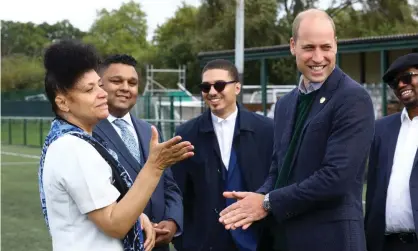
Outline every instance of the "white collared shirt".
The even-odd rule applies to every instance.
[[[228,170],[230,157],[234,134],[237,115],[238,113],[238,107],[237,109],[225,119],[220,118],[212,113],[212,119],[213,125],[219,146],[222,160],[227,170]]]
[[[134,126],[129,112],[126,115],[121,118],[122,119],[127,122],[128,126],[128,128],[134,136],[137,143],[138,141],[138,136]],[[121,131],[121,130],[117,125],[113,123],[118,118],[110,114],[109,115],[107,119],[109,119],[108,120],[121,138],[122,138]]]
[[[387,194],[386,207],[386,233],[409,232],[415,230],[412,207],[411,204],[409,181],[413,166],[414,159],[418,148],[418,117],[414,117],[411,121],[405,108],[404,108],[401,114],[401,126],[398,137],[396,146]]]

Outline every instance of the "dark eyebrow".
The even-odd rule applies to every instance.
[[[123,76],[119,75],[113,75],[115,76],[110,76],[109,79],[124,79]],[[138,78],[135,77],[131,77],[127,79],[129,80],[127,81],[132,80],[138,81]]]

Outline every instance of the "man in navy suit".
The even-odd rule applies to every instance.
[[[294,21],[290,48],[292,55],[296,56],[297,69],[302,73],[298,87],[280,99],[276,103],[274,119],[274,151],[273,160],[269,176],[262,187],[256,193],[244,192],[225,192],[226,198],[235,198],[240,200],[220,213],[220,220],[227,229],[246,228],[258,220],[265,219],[272,223],[270,233],[274,241],[271,245],[271,250],[292,251],[364,251],[366,247],[363,221],[362,200],[363,179],[367,157],[374,133],[374,114],[372,101],[366,90],[335,65],[337,48],[334,22],[325,12],[313,9],[299,13]]]
[[[103,139],[113,151],[117,153],[119,161],[125,167],[132,179],[136,179],[135,178],[147,159],[149,151],[149,144],[151,136],[151,125],[144,121],[136,118],[130,114],[131,108],[135,105],[138,93],[139,78],[135,68],[136,64],[136,60],[128,55],[113,55],[104,60],[101,66],[100,73],[102,78],[103,88],[108,94],[109,117],[98,124],[94,131],[95,135]],[[156,188],[144,212],[155,225],[156,238],[154,251],[169,251],[169,244],[174,236],[180,234],[182,230],[183,220],[183,213],[182,200],[179,189],[174,180],[170,169],[166,169],[162,178]]]
[[[403,111],[382,118],[376,121],[374,140],[370,152],[368,171],[365,223],[368,251],[407,251],[418,250],[418,154],[417,150],[418,146],[418,53],[411,53],[398,58],[389,68],[383,77],[384,82],[389,85],[404,106]]]
[[[223,197],[222,192],[229,190],[239,190],[254,191],[262,184],[268,174],[273,148],[273,120],[249,111],[242,106],[237,104],[237,96],[241,90],[238,72],[234,64],[226,60],[213,60],[204,67],[200,87],[204,99],[209,108],[201,115],[183,124],[176,129],[176,134],[193,143],[196,154],[189,160],[180,162],[172,167],[175,178],[183,194],[184,218],[184,224],[183,235],[174,240],[175,247],[179,251],[256,251],[258,244],[262,223],[244,231],[242,229],[227,231],[218,220],[220,211],[234,202]]]

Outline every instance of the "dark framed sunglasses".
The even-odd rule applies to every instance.
[[[397,89],[400,81],[402,81],[404,84],[411,85],[412,81],[412,79],[414,76],[418,76],[418,73],[410,72],[408,72],[396,78],[391,82],[390,81],[389,86],[393,89]]]
[[[236,80],[228,81],[223,81],[219,80],[221,81],[217,81],[213,84],[207,83],[209,82],[204,82],[199,85],[200,90],[205,93],[209,93],[209,90],[210,92],[212,85],[217,92],[222,92],[225,88],[227,84],[235,83],[237,82]]]

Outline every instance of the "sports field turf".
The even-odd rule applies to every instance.
[[[9,250],[22,251],[26,250],[39,251],[43,251],[52,250],[49,235],[41,213],[38,189],[38,180],[37,176],[40,148],[30,148],[18,146],[8,146],[2,145],[1,148],[1,177],[1,235],[2,239],[1,246],[1,250]],[[10,154],[17,154],[22,156],[14,156]]]

